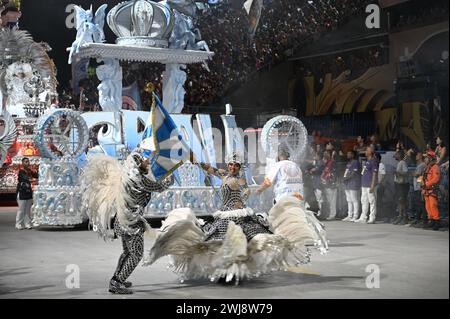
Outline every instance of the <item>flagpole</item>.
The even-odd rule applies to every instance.
[[[197,166],[205,172],[206,177],[207,177],[214,192],[218,194],[219,198],[221,198],[221,195],[214,186],[212,180],[210,176],[210,172],[209,172],[202,166],[200,161],[197,161],[197,159],[195,155],[191,149],[190,154],[191,163]]]
[[[146,92],[151,93],[152,99],[151,112],[155,109],[157,104],[163,111],[167,112],[169,117],[170,117],[170,115],[167,110],[165,110],[163,105],[157,94],[154,92],[154,88],[152,84],[150,82],[148,85],[147,83],[146,88],[145,87]],[[212,188],[213,188],[214,192],[218,191],[214,188],[213,183],[210,176],[209,175],[210,173],[202,167],[201,163],[196,157],[192,150],[188,146],[189,152],[189,161],[193,164],[201,168],[206,174],[206,176],[209,180]],[[148,157],[145,161],[145,162],[147,166],[150,162],[151,157]],[[219,192],[219,196],[220,198],[220,194]],[[181,161],[184,162],[184,160]]]

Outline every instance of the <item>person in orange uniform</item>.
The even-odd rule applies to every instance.
[[[438,191],[440,180],[440,171],[439,167],[436,163],[436,155],[434,151],[428,151],[424,154],[425,158],[425,164],[427,165],[421,180],[422,188],[422,193],[424,197],[425,201],[425,205],[429,220],[429,224],[427,228],[431,228],[434,230],[438,230],[440,226],[439,223],[438,198]]]

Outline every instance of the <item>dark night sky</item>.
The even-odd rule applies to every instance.
[[[87,10],[92,3],[94,11],[103,3],[108,3],[108,7],[107,12],[118,3],[123,1],[119,0],[100,1],[98,0],[22,0],[22,17],[20,20],[20,28],[29,31],[36,42],[45,41],[54,49],[49,54],[54,61],[58,71],[58,79],[62,87],[68,85],[71,75],[71,67],[67,64],[68,54],[66,48],[71,46],[72,42],[75,40],[76,30],[66,28],[66,19],[69,14],[65,12],[66,8],[69,4],[77,4]],[[107,36],[107,41],[113,43],[115,38],[105,22],[105,32]]]

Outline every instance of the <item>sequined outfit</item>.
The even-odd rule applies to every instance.
[[[148,178],[148,164],[139,152],[133,152],[122,162],[108,155],[99,154],[88,156],[87,164],[84,168],[81,179],[82,208],[89,218],[90,226],[105,240],[121,237],[123,251],[120,257],[114,274],[109,283],[109,292],[123,294],[129,294],[133,292],[127,289],[132,285],[126,281],[143,257],[144,247],[143,235],[151,229],[143,216],[144,208],[148,205],[153,192],[162,192],[173,184],[173,178],[167,179],[161,182],[154,182]]]
[[[131,274],[142,259],[144,251],[144,235],[146,228],[143,220],[137,222],[133,225],[126,227],[120,225],[119,221],[116,217],[114,220],[114,233],[116,237],[121,237],[122,243],[123,251],[119,259],[113,279],[120,283],[125,283],[127,279]],[[147,206],[150,201],[152,192],[161,192],[165,190],[171,185],[171,181],[164,181],[160,183],[151,181],[145,176],[145,172],[139,171],[126,187],[128,193],[132,199],[132,205],[127,207],[131,214],[143,216],[143,209]]]
[[[231,183],[238,184],[240,177],[226,176],[223,181],[222,186],[220,190],[222,202],[221,211],[230,211],[236,209],[236,205],[241,205],[243,209],[245,206],[245,202],[248,197],[244,194],[243,190],[248,190],[247,184],[241,185],[240,184],[238,189],[232,189]]]
[[[262,218],[255,215],[251,209],[246,207],[245,202],[248,197],[244,192],[248,189],[247,184],[241,185],[238,189],[234,189],[229,185],[233,183],[237,185],[239,177],[234,177],[229,175],[224,178],[222,187],[220,189],[222,201],[222,205],[220,210],[214,214],[214,220],[210,223],[204,224],[203,229],[206,236],[205,241],[216,240],[223,240],[227,231],[230,221],[241,227],[249,242],[253,237],[259,233],[272,233],[269,229],[268,223]]]
[[[305,240],[312,240],[321,253],[327,252],[328,246],[323,226],[315,217],[313,213],[304,209],[300,200],[294,197],[284,197],[267,213],[267,218],[259,217],[245,203],[249,195],[249,190],[244,178],[237,176],[226,175],[220,176],[218,170],[214,170],[215,175],[222,177],[222,185],[220,192],[222,199],[221,209],[213,214],[214,220],[206,224],[195,216],[195,212],[188,208],[178,208],[169,213],[152,248],[149,253],[144,259],[144,265],[150,265],[160,258],[167,255],[171,257],[170,268],[180,276],[180,280],[202,278],[207,278],[212,281],[234,282],[237,284],[240,280],[253,278],[277,270],[284,270],[310,261],[310,251],[305,245]]]

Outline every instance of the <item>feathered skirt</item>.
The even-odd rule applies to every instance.
[[[160,258],[167,255],[171,257],[171,269],[179,275],[181,280],[201,278],[205,277],[213,281],[223,278],[227,282],[253,278],[274,271],[282,270],[302,264],[310,263],[310,249],[305,245],[307,241],[312,241],[315,247],[323,254],[329,249],[324,228],[311,212],[303,209],[300,201],[294,198],[283,198],[269,212],[267,218],[255,215],[252,210],[248,208],[230,211],[219,211],[214,214],[214,220],[210,223],[205,223],[196,217],[192,210],[185,208],[177,209],[171,212],[163,223],[154,245],[144,260],[144,265],[150,265]]]

